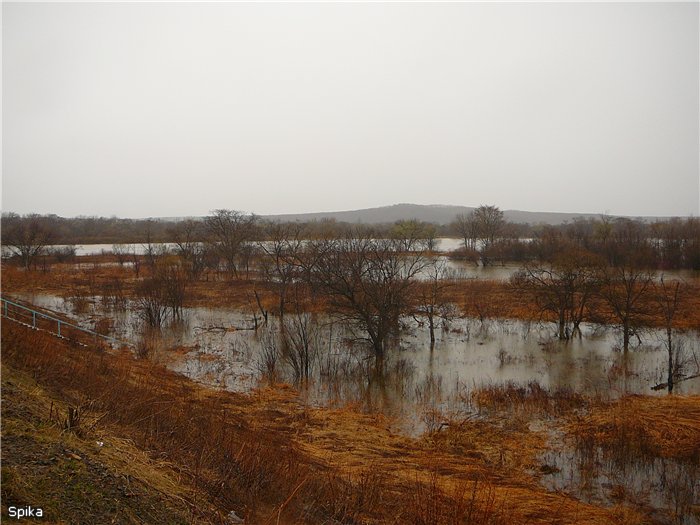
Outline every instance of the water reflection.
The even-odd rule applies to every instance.
[[[700,467],[694,462],[682,462],[672,459],[631,454],[623,448],[607,450],[584,443],[568,444],[563,441],[563,437],[559,435],[554,439],[559,441],[559,446],[550,449],[541,458],[546,467],[542,482],[548,490],[573,494],[585,501],[606,506],[626,503],[646,510],[655,523],[671,523],[685,525],[698,525],[700,518],[693,510],[700,497]]]
[[[426,406],[457,409],[470,392],[481,387],[506,384],[525,385],[533,381],[550,390],[564,389],[604,397],[615,397],[627,393],[655,394],[651,387],[665,381],[667,355],[662,345],[663,333],[649,329],[643,336],[643,344],[625,354],[619,351],[619,335],[614,329],[593,325],[583,325],[583,337],[566,342],[555,339],[551,327],[511,320],[456,319],[437,333],[437,342],[431,351],[428,329],[409,319],[403,319],[404,330],[385,360],[383,373],[377,376],[371,353],[351,328],[322,315],[306,319],[305,338],[309,361],[309,380],[301,381],[299,354],[292,359],[293,345],[280,339],[280,327],[275,319],[255,332],[249,313],[228,308],[186,308],[182,321],[161,328],[153,345],[152,357],[195,380],[219,388],[238,391],[250,390],[263,381],[279,381],[293,383],[304,389],[310,403],[328,405],[356,403],[368,410],[378,410],[406,421],[401,425],[420,431],[422,426],[415,416]],[[91,328],[107,314],[112,320],[112,336],[139,344],[145,337],[153,338],[130,308],[104,310],[97,299],[76,305],[71,300],[42,294],[18,298],[71,316],[82,325]],[[682,346],[686,375],[696,374],[700,357],[700,345],[697,332],[677,336]],[[700,380],[690,380],[677,383],[677,393],[700,393]],[[293,323],[285,328],[292,338]]]

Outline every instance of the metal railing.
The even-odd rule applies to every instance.
[[[127,343],[110,336],[102,334],[48,314],[10,300],[0,296],[0,315],[5,318],[35,329],[46,331],[61,338],[71,340],[83,344],[87,344],[85,340],[94,342],[105,341],[114,346],[132,346]]]

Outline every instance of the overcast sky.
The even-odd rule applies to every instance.
[[[264,214],[356,209],[398,203],[477,205],[494,204],[504,209],[647,215],[699,214],[699,77],[698,2],[681,3],[524,3],[202,4],[162,3],[2,4],[3,112],[2,210],[76,215],[165,216],[203,215],[216,208],[230,208]]]

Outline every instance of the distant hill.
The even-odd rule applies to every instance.
[[[447,224],[453,221],[456,215],[462,213],[467,214],[475,209],[474,207],[447,205],[396,204],[395,205],[348,211],[326,212],[294,214],[268,215],[262,218],[278,221],[296,221],[303,222],[328,219],[334,219],[341,222],[370,224],[385,223],[391,223],[401,220],[416,219],[422,221],[443,224]],[[560,224],[578,217],[598,217],[598,214],[540,212],[533,212],[514,210],[504,210],[504,216],[506,220],[517,223],[542,224]]]

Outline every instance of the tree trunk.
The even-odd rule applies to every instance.
[[[626,319],[623,323],[623,350],[626,354],[628,352],[630,337],[630,328],[629,323]]]
[[[384,343],[383,339],[379,338],[377,338],[377,339],[374,343],[374,348],[375,356],[378,358],[382,358],[383,360],[384,354]]]
[[[431,310],[428,314],[429,328],[430,336],[431,350],[433,349],[435,342],[435,335],[434,316]]]
[[[384,368],[384,352],[383,345],[379,344],[380,345],[374,344],[375,356],[375,366],[374,375],[377,377],[382,377]]]
[[[672,331],[669,327],[667,330],[668,343],[668,378],[667,382],[668,390],[669,394],[672,393],[673,387],[673,362],[672,339]]]
[[[558,337],[561,341],[562,340],[568,339],[566,331],[566,325],[564,311],[560,309],[559,314],[559,326]]]

